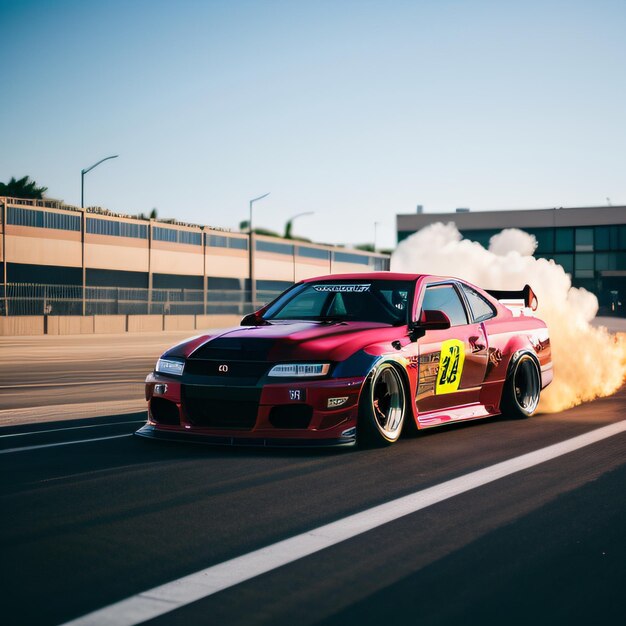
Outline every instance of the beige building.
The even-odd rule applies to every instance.
[[[0,197],[0,310],[3,315],[80,314],[172,314],[241,313],[250,309],[250,283],[249,236],[203,226],[151,219],[147,220],[93,208],[82,209],[47,200],[28,200]],[[389,269],[389,258],[385,255],[266,236],[252,235],[253,295],[258,306],[296,281],[316,275]]]

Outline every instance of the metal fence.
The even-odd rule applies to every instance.
[[[281,291],[257,291],[255,306],[250,305],[245,290],[207,290],[206,299],[204,290],[182,289],[157,289],[94,287],[86,287],[83,294],[82,286],[9,283],[5,286],[0,283],[0,315],[82,315],[84,298],[86,315],[135,314],[161,314],[172,315],[195,314],[231,314],[244,315],[262,306],[276,297]]]

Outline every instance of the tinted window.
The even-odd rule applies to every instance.
[[[207,235],[207,245],[210,247],[215,247],[239,249],[247,250],[247,246],[248,242],[247,239],[237,238],[219,235]]]
[[[574,228],[557,228],[555,232],[555,252],[570,252],[574,250]]]
[[[298,246],[297,250],[297,254],[302,257],[315,258],[319,259],[328,260],[330,254],[328,250],[321,249],[302,246]]]
[[[54,213],[36,210],[14,207],[8,207],[7,216],[7,223],[15,225],[63,230],[80,231],[80,216],[61,213]]]
[[[594,275],[594,255],[589,253],[575,255],[575,278],[592,278]]]
[[[334,252],[333,256],[333,260],[337,262],[349,263],[354,264],[361,264],[368,265],[369,261],[369,256],[350,253],[342,252]]]
[[[595,227],[595,246],[596,250],[606,251],[611,249],[610,242],[610,237],[611,227],[607,226],[602,226],[598,227]]]
[[[582,252],[593,251],[594,247],[594,232],[593,228],[577,228],[575,235],[575,250],[578,252]]]
[[[553,259],[558,265],[562,266],[566,273],[572,274],[574,267],[574,254],[553,254]]]
[[[364,281],[355,279],[314,283],[303,283],[288,291],[275,302],[264,315],[264,319],[273,320],[301,319],[308,320],[349,321],[370,321],[398,325],[407,323],[408,306],[412,299],[412,291],[413,283],[409,281],[371,280]]]
[[[424,310],[441,310],[449,317],[451,326],[463,325],[468,323],[464,307],[455,288],[451,285],[439,285],[426,288],[422,308]]]
[[[494,316],[494,311],[491,305],[479,294],[475,290],[465,285],[461,285],[464,291],[470,306],[471,311],[473,315],[474,322],[478,322],[486,320]]]
[[[537,242],[536,255],[549,254],[554,252],[554,229],[550,228],[539,228],[535,229],[524,229],[529,233],[535,236]]]
[[[256,250],[266,252],[281,254],[285,254],[292,255],[294,250],[293,245],[289,244],[285,244],[277,242],[271,242],[262,240],[256,241]]]

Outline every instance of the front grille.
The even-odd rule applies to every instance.
[[[237,387],[217,387],[197,385],[183,385],[181,391],[183,408],[190,423],[196,426],[210,428],[251,430],[256,422],[261,390],[257,388]]]
[[[268,363],[264,361],[248,361],[234,360],[230,357],[219,360],[191,358],[186,361],[184,372],[186,375],[218,377],[222,377],[225,385],[233,378],[240,379],[250,379],[253,385],[268,371],[269,367]],[[227,371],[220,371],[220,368],[224,369],[224,365]]]
[[[269,419],[270,423],[276,428],[287,429],[307,429],[312,417],[313,410],[311,406],[303,404],[295,404],[293,405],[283,405],[275,406],[271,409]]]

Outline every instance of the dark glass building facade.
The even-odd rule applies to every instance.
[[[554,260],[571,276],[573,285],[584,288],[596,294],[600,305],[600,314],[626,316],[626,206],[610,206],[529,210],[450,213],[397,215],[397,233],[399,242],[426,225],[437,222],[454,222],[463,236],[488,247],[490,238],[506,228],[518,228],[535,236],[538,243],[535,256]]]

